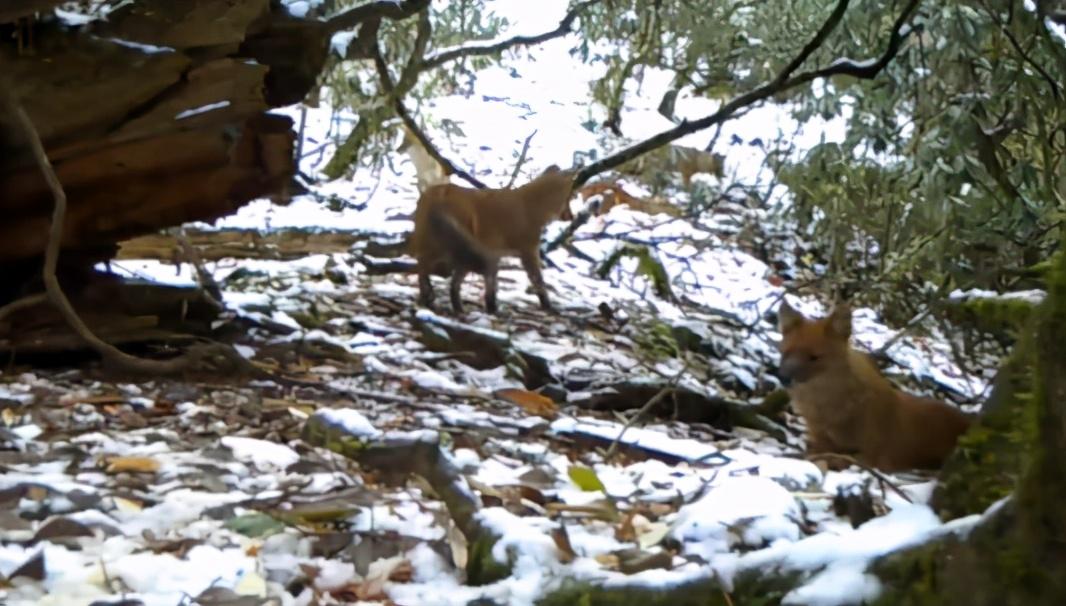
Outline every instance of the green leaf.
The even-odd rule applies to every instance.
[[[594,492],[596,491],[605,492],[605,487],[593,469],[582,466],[571,466],[568,471],[569,478],[582,490],[586,492]]]
[[[251,513],[229,519],[224,525],[225,528],[251,538],[260,538],[279,533],[285,529],[285,525],[268,514],[258,513]]]

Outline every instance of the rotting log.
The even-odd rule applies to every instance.
[[[121,19],[74,29],[47,17],[37,25],[33,53],[20,55],[9,45],[0,46],[0,67],[11,84],[13,96],[28,112],[68,196],[69,213],[63,240],[64,257],[79,258],[78,252],[108,250],[122,239],[192,220],[211,220],[231,212],[253,198],[282,193],[294,173],[292,120],[266,113],[265,80],[269,67],[243,58],[181,52],[181,47],[212,43],[236,49],[254,23],[266,17],[266,0],[233,3],[216,0],[181,3],[185,17],[151,29],[141,20]],[[0,116],[0,207],[6,218],[0,230],[0,265],[24,262],[42,254],[48,229],[51,194],[10,116]],[[198,26],[209,16],[221,19],[212,29]],[[127,40],[167,47],[142,46]]]
[[[640,409],[665,388],[670,392],[647,412],[659,418],[667,418],[690,423],[706,423],[719,429],[730,430],[737,426],[746,427],[763,431],[783,442],[787,440],[787,433],[782,426],[763,415],[760,407],[713,395],[687,387],[670,386],[667,380],[633,380],[592,387],[586,387],[582,390],[590,393],[587,397],[570,402],[581,409],[601,411],[624,411]]]
[[[413,317],[413,323],[421,334],[420,340],[430,350],[436,352],[461,354],[460,361],[474,368],[485,369],[506,365],[509,373],[521,381],[529,389],[537,389],[553,381],[548,362],[542,357],[523,350],[512,342],[508,335],[495,331],[471,326],[421,310]]]
[[[328,57],[330,35],[342,28],[359,28],[365,19],[403,19],[423,8],[423,3],[375,3],[337,23],[292,17],[281,3],[268,0],[136,0],[118,5],[104,19],[76,25],[57,17],[50,9],[60,3],[47,0],[19,0],[0,7],[0,26],[35,14],[31,49],[9,40],[0,41],[0,70],[16,104],[25,108],[66,193],[69,207],[62,242],[62,263],[82,269],[114,256],[119,241],[191,221],[209,221],[229,213],[255,198],[286,195],[295,173],[293,128],[289,118],[266,113],[272,108],[301,101],[313,89]],[[33,273],[44,250],[51,206],[50,193],[11,115],[0,115],[0,212],[6,218],[0,226],[0,271],[18,280]],[[0,291],[0,304],[27,293],[28,286],[21,282]]]
[[[509,564],[498,562],[492,554],[492,548],[500,537],[479,519],[480,501],[469,487],[450,457],[439,445],[439,435],[430,431],[395,435],[383,434],[377,437],[355,435],[328,415],[316,414],[308,419],[302,432],[302,439],[309,444],[330,450],[355,461],[366,468],[404,479],[413,474],[424,479],[443,502],[453,522],[467,541],[467,583],[477,585],[491,583],[507,577],[511,572]]]

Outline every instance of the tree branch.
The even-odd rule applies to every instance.
[[[330,34],[353,28],[371,19],[388,18],[394,20],[402,20],[428,8],[431,0],[377,0],[354,7],[349,10],[334,16],[324,22],[325,31]]]
[[[449,173],[457,175],[478,188],[484,189],[488,186],[465,171],[459,168],[445,157],[441,153],[424,132],[410,114],[402,101],[402,95],[406,92],[396,87],[389,72],[379,46],[375,44],[372,51],[373,59],[382,87],[383,91],[390,100],[390,104],[396,113],[426,151],[432,157],[446,169]],[[413,85],[414,78],[408,81],[408,86]]]
[[[602,0],[586,0],[579,3],[570,9],[555,29],[537,35],[527,36],[520,35],[496,42],[491,43],[473,44],[443,51],[426,58],[422,63],[421,70],[426,70],[438,67],[446,63],[463,58],[473,56],[495,55],[514,47],[538,44],[556,38],[564,36],[572,32],[573,23],[581,14],[584,10],[600,2]]]
[[[873,79],[895,58],[910,30],[904,30],[906,23],[922,0],[910,0],[895,21],[886,48],[875,61],[856,61],[844,58],[838,59],[824,68],[803,72],[795,76],[789,75],[797,68],[821,45],[841,20],[849,0],[840,0],[833,12],[811,40],[773,81],[737,97],[725,104],[712,114],[693,121],[685,120],[678,125],[582,168],[575,177],[574,188],[579,187],[594,176],[682,137],[724,122],[732,118],[740,111],[779,93],[808,83],[819,78],[827,78],[838,75],[846,75],[861,79]],[[589,215],[582,213],[575,218],[570,227],[548,245],[546,250],[551,251],[561,245],[564,239],[580,226],[579,219],[587,220]]]
[[[536,135],[537,131],[536,128],[525,140],[519,156],[510,178],[505,188],[511,188],[514,184],[525,160],[532,138]]]

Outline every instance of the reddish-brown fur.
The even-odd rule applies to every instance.
[[[851,311],[846,305],[837,306],[827,318],[807,319],[786,303],[782,303],[778,316],[782,334],[780,374],[788,389],[794,408],[806,420],[808,433],[807,448],[809,453],[836,453],[853,455],[862,463],[887,471],[939,468],[954,449],[958,437],[968,429],[972,419],[955,407],[933,399],[919,397],[897,390],[879,371],[868,356],[850,347]]]
[[[485,278],[485,308],[492,314],[496,309],[496,275],[499,257],[511,255],[519,257],[543,308],[551,308],[541,272],[539,247],[542,229],[549,221],[561,217],[567,211],[573,182],[573,173],[552,166],[534,180],[520,187],[511,189],[471,189],[450,184],[430,186],[420,196],[414,218],[415,226],[411,241],[411,251],[418,261],[420,304],[433,308],[433,294],[429,276],[447,270],[452,272],[450,293],[452,306],[456,313],[461,313],[460,286],[467,273],[481,273]]]

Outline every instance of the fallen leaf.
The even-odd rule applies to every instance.
[[[23,577],[38,581],[44,580],[46,573],[46,569],[44,555],[44,551],[40,550],[33,556],[21,565],[9,575],[8,580]]]
[[[154,459],[148,457],[122,456],[107,458],[105,461],[107,465],[105,471],[110,474],[127,473],[154,473],[158,471],[160,467],[159,462]]]
[[[92,537],[94,535],[91,529],[84,525],[68,518],[54,518],[43,525],[35,534],[31,541],[31,545],[44,540],[56,542],[56,539],[63,539],[77,537]]]
[[[568,533],[565,526],[561,525],[551,530],[551,537],[560,553],[560,561],[565,564],[572,562],[576,557],[576,553],[571,545]]]
[[[539,393],[520,389],[502,389],[495,392],[495,396],[513,403],[524,409],[527,413],[546,418],[551,419],[555,418],[559,409],[553,400]]]
[[[573,482],[583,491],[588,492],[598,491],[605,492],[605,488],[602,482],[591,468],[575,465],[568,468],[568,475]]]
[[[135,513],[139,512],[143,509],[143,505],[141,502],[121,497],[114,497],[113,502],[118,510],[124,513]]]
[[[255,596],[240,595],[240,594],[231,589],[222,587],[210,587],[194,598],[193,602],[201,606],[261,606],[266,603],[266,599]]]
[[[449,520],[447,527],[446,537],[448,541],[454,565],[459,569],[465,569],[468,562],[468,545],[466,538],[454,523]]]
[[[670,525],[660,522],[652,522],[639,529],[638,540],[638,545],[643,549],[647,549],[660,543],[670,531]]]
[[[261,513],[250,513],[227,520],[224,525],[225,528],[251,538],[260,538],[272,535],[284,530],[285,525],[281,522],[269,515]]]
[[[617,555],[609,553],[603,553],[595,556],[595,560],[602,566],[609,569],[615,570],[619,567],[620,561],[619,557]]]

